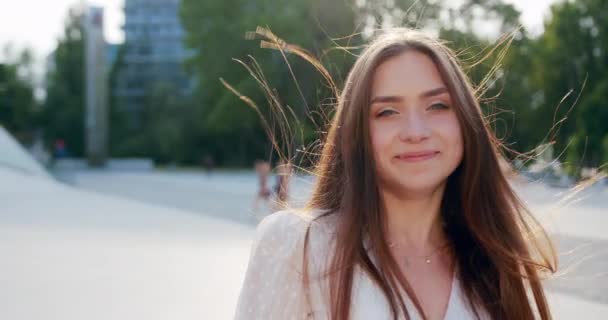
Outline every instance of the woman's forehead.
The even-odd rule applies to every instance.
[[[371,88],[372,98],[375,96],[391,96],[395,95],[406,96],[419,96],[426,92],[440,88],[445,88],[446,86],[437,67],[433,61],[428,55],[415,51],[408,51],[391,58],[390,58],[379,65],[375,71],[372,80]]]

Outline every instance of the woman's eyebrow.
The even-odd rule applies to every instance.
[[[401,102],[405,99],[401,96],[396,96],[392,95],[394,96],[377,96],[372,99],[370,103],[370,104],[379,103],[396,103]],[[447,88],[443,87],[439,87],[422,93],[420,96],[422,98],[427,98],[437,96],[448,92]]]
[[[425,98],[427,98],[437,96],[448,92],[447,88],[443,87],[439,87],[425,92],[420,95],[420,97]]]
[[[376,96],[378,97],[374,97],[371,101],[371,104],[378,103],[385,103],[389,102],[396,103],[401,102],[403,101],[403,97],[399,96]]]

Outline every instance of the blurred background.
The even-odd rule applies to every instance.
[[[314,150],[334,101],[319,72],[302,59],[264,48],[246,33],[265,26],[284,40],[307,50],[328,68],[339,88],[356,57],[342,48],[352,48],[353,54],[379,27],[413,26],[447,41],[458,54],[474,83],[482,86],[482,108],[500,139],[510,151],[505,152],[514,186],[555,238],[561,258],[560,273],[547,283],[557,319],[608,319],[608,183],[605,177],[608,147],[608,2],[603,0],[457,0],[288,0],[151,0],[43,1],[24,0],[5,4],[0,14],[0,256],[0,319],[230,319],[236,303],[255,226],[260,218],[277,208],[270,198],[261,209],[253,204],[261,184],[253,166],[256,160],[267,160],[275,168],[281,152],[300,166],[289,183],[289,202],[295,206],[304,202],[314,179],[303,171],[314,162]],[[264,90],[235,58],[260,68],[270,88],[293,110],[283,120],[289,127],[270,127],[278,138],[278,150],[274,150],[260,116],[274,124],[278,116],[268,104]],[[257,103],[259,114],[226,89],[220,78]],[[281,183],[276,170],[270,171],[268,187]]]

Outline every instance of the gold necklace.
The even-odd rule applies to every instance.
[[[445,244],[438,247],[429,254],[427,255],[419,256],[415,256],[412,258],[419,259],[424,259],[424,260],[426,264],[430,264],[432,262],[431,258],[441,252],[445,249],[449,247],[450,243],[446,242]],[[410,266],[410,259],[413,257],[409,257],[405,256],[404,259],[406,266]],[[398,248],[397,244],[393,242],[388,242],[389,249],[390,248]]]

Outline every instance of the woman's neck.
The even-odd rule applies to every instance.
[[[392,192],[381,192],[384,205],[386,220],[386,240],[403,248],[414,252],[423,254],[445,244],[447,239],[442,223],[441,212],[441,202],[445,186],[441,186],[433,192],[423,195],[405,197]]]

